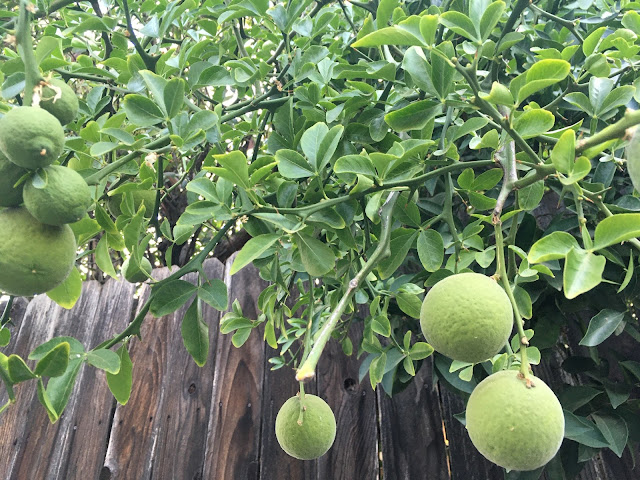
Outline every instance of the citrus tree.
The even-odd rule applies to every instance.
[[[329,340],[361,360],[361,377],[390,395],[405,388],[419,368],[432,368],[439,383],[469,399],[467,430],[481,454],[507,469],[541,471],[550,459],[553,471],[575,476],[581,464],[605,447],[619,456],[640,439],[638,403],[632,394],[640,379],[640,363],[632,356],[640,335],[634,304],[640,290],[636,266],[640,248],[640,133],[635,134],[640,96],[640,2],[594,0],[310,1],[224,0],[137,1],[121,0],[22,0],[0,11],[4,44],[0,72],[0,288],[8,297],[0,332],[0,377],[12,404],[18,382],[37,381],[39,397],[52,422],[60,417],[83,363],[105,370],[109,386],[119,403],[127,403],[132,378],[127,347],[147,315],[164,316],[189,303],[181,330],[185,346],[198,366],[207,362],[209,328],[220,328],[238,348],[252,335],[260,335],[277,353],[270,365],[291,370],[291,382],[300,381],[300,395],[285,404],[274,427],[284,451],[304,460],[322,455],[333,443],[336,423],[326,402],[303,391]],[[119,278],[152,285],[149,298],[126,330],[98,345],[84,345],[70,337],[53,338],[33,351],[27,360],[11,353],[10,314],[13,297],[45,293],[64,308],[73,308],[85,279]],[[259,318],[246,318],[221,281],[206,278],[202,265],[224,238],[242,246],[231,267],[231,275],[253,262],[269,285],[259,296]],[[555,349],[565,355],[564,371],[583,374],[581,385],[560,385],[554,392],[534,375],[535,366]],[[223,311],[233,303],[218,327],[206,325],[198,315],[201,301]],[[169,277],[155,282],[149,274],[153,266],[177,266]],[[181,278],[192,271],[200,275],[196,286]],[[357,326],[363,333],[355,345],[348,332]]]

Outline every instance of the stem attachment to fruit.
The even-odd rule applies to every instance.
[[[378,245],[373,253],[354,278],[349,281],[347,289],[329,318],[323,326],[307,358],[296,373],[296,380],[303,381],[314,377],[317,364],[324,349],[332,333],[346,308],[359,286],[363,283],[367,276],[379,262],[391,254],[390,247],[391,227],[393,222],[392,214],[395,203],[401,192],[393,191],[389,195],[380,210],[381,224],[382,225],[380,239]]]
[[[34,90],[42,79],[36,58],[33,49],[30,25],[30,13],[29,9],[33,6],[26,0],[20,0],[20,5],[18,21],[16,32],[16,39],[17,49],[23,61],[25,70],[25,85],[23,105],[28,106],[32,105]]]

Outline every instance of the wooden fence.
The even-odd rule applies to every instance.
[[[109,392],[103,372],[88,366],[82,368],[65,413],[53,426],[38,401],[34,381],[16,387],[18,401],[0,416],[0,478],[16,480],[64,479],[137,480],[155,479],[276,480],[423,480],[496,480],[504,478],[502,470],[485,461],[473,448],[463,427],[453,416],[464,410],[464,401],[433,384],[431,359],[424,363],[412,384],[404,391],[390,399],[380,390],[373,392],[367,379],[358,383],[359,359],[344,356],[335,341],[329,344],[318,367],[316,379],[306,390],[320,394],[333,408],[339,429],[334,445],[326,455],[315,461],[300,461],[287,456],[278,446],[274,432],[275,415],[282,404],[298,390],[291,369],[271,371],[267,361],[274,353],[255,331],[241,349],[233,348],[230,337],[218,334],[220,313],[204,305],[203,318],[210,326],[211,347],[207,364],[199,369],[181,343],[180,324],[184,309],[161,319],[148,318],[143,326],[142,341],[132,340],[131,354],[134,365],[132,397],[126,406],[117,405]],[[63,310],[41,294],[28,303],[21,299],[14,304],[11,351],[25,357],[34,347],[54,336],[73,335],[88,348],[124,329],[149,292],[145,286],[136,301],[134,284],[110,280],[103,284],[94,281],[84,283],[82,297],[72,310]],[[246,316],[255,318],[257,297],[264,286],[252,266],[231,277],[227,273],[233,258],[224,265],[213,258],[204,264],[210,278],[222,278],[229,287],[230,299],[238,298]],[[622,460],[605,451],[587,464],[578,478],[585,480],[605,479],[628,480],[639,478],[626,455]],[[535,373],[550,381],[560,378],[558,362],[549,361]],[[154,270],[154,279],[168,276],[168,269]],[[0,400],[4,403],[6,396],[2,390]]]

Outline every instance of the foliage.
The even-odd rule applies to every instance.
[[[282,3],[259,0],[101,1],[37,0],[33,17],[33,55],[29,56],[32,32],[21,30],[17,7],[0,11],[5,38],[0,75],[3,113],[21,102],[30,105],[33,86],[40,75],[68,80],[80,98],[80,114],[67,125],[65,149],[59,162],[78,171],[91,186],[94,204],[89,215],[72,226],[80,247],[77,263],[84,278],[114,277],[126,258],[139,266],[144,255],[156,265],[178,265],[179,271],[153,285],[149,301],[125,331],[91,349],[68,337],[53,338],[30,354],[34,369],[17,355],[0,355],[0,375],[12,401],[14,384],[37,378],[39,397],[53,422],[61,415],[78,372],[84,362],[106,371],[109,387],[121,404],[129,399],[132,366],[125,346],[148,314],[163,316],[190,303],[181,330],[187,350],[201,366],[208,358],[208,327],[200,318],[201,301],[223,311],[229,305],[224,285],[203,276],[201,264],[222,238],[241,228],[252,236],[235,258],[230,274],[253,262],[269,285],[260,295],[258,319],[247,319],[235,301],[219,327],[238,346],[258,333],[279,353],[269,361],[274,368],[296,368],[298,380],[313,376],[316,363],[330,337],[362,359],[361,375],[390,394],[402,390],[434,351],[421,336],[418,319],[425,290],[452,273],[471,271],[497,276],[510,297],[517,317],[527,319],[504,352],[476,367],[435,354],[433,365],[440,383],[466,396],[487,373],[518,364],[522,370],[561,352],[564,372],[583,375],[581,385],[553,384],[564,408],[567,428],[561,454],[546,467],[570,477],[602,447],[618,455],[639,440],[638,402],[631,397],[640,380],[640,362],[617,344],[640,342],[634,304],[640,291],[636,265],[640,246],[640,199],[625,171],[626,131],[640,122],[639,102],[640,2],[591,0],[529,2],[524,0],[321,2],[294,0]],[[49,296],[68,309],[80,293],[76,274]],[[198,286],[180,279],[188,272],[199,272]],[[358,324],[364,331],[355,344],[350,330]],[[0,330],[2,346],[10,345],[8,329]],[[577,333],[580,346],[565,347]],[[9,320],[9,307],[1,318],[4,326]]]

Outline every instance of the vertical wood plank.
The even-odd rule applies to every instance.
[[[201,305],[203,319],[209,326],[210,352],[207,363],[201,368],[197,366],[184,347],[180,331],[183,316],[191,301],[175,313],[158,319],[148,318],[143,326],[141,343],[136,340],[130,351],[134,363],[132,396],[127,405],[117,407],[102,478],[122,479],[171,478],[200,479],[202,474],[207,432],[207,424],[211,403],[211,380],[215,367],[214,354],[218,334],[219,312],[205,304]],[[204,269],[209,279],[222,278],[224,266],[213,258],[204,263]],[[162,269],[153,274],[156,279],[164,278],[169,274],[168,269]],[[194,283],[197,277],[194,273],[184,278]],[[145,300],[148,295],[147,291],[141,301]]]
[[[323,353],[317,369],[317,381],[318,395],[330,405],[336,417],[337,431],[335,442],[329,452],[318,460],[318,480],[332,479],[337,480],[369,479],[373,480],[379,478],[378,440],[376,404],[375,394],[366,380],[362,383],[358,382],[359,362],[354,355],[346,358],[341,347],[335,340],[330,340]],[[352,327],[350,335],[354,345],[358,345],[361,332],[356,327]]]
[[[25,395],[19,399],[13,410],[0,425],[1,438],[14,439],[7,456],[2,452],[0,462],[8,461],[7,478],[97,478],[102,464],[111,414],[112,398],[104,381],[104,373],[96,371],[93,367],[83,366],[78,375],[74,390],[64,413],[55,425],[51,425],[35,394],[35,383],[22,385]],[[133,286],[110,280],[104,287],[96,282],[88,282],[84,284],[81,298],[72,310],[63,310],[43,295],[35,298],[30,304],[17,337],[16,351],[25,356],[37,345],[55,336],[66,335],[74,336],[87,348],[120,330],[127,323],[132,307]]]
[[[295,370],[286,367],[273,371],[269,370],[271,364],[265,363],[265,373],[264,390],[262,406],[262,418],[263,426],[261,436],[261,450],[260,459],[261,463],[260,476],[262,480],[282,479],[313,480],[317,478],[317,461],[304,461],[293,458],[284,452],[278,443],[275,434],[275,421],[277,414],[284,402],[298,393],[299,389],[298,383],[295,379]],[[316,394],[316,381],[311,381],[305,384],[305,393]],[[276,351],[268,347],[265,360],[276,355]]]
[[[429,357],[424,363],[413,380],[404,391],[391,397],[385,394],[381,387],[377,390],[380,418],[382,461],[385,480],[420,480],[424,478],[443,480],[450,478],[448,468],[441,410],[437,391],[432,386],[432,361]]]
[[[262,408],[265,353],[265,344],[263,340],[263,328],[252,332],[249,338],[241,348],[235,348],[231,342],[231,335],[219,337],[216,351],[216,365],[213,383],[212,404],[207,441],[207,450],[203,478],[252,480],[259,478],[260,452],[260,440],[262,424]],[[225,271],[225,282],[229,287],[230,302],[237,298],[242,308],[244,316],[251,319],[257,318],[257,298],[267,283],[260,280],[257,270],[254,266],[247,266],[232,277],[228,273],[235,255],[227,260]]]

